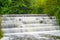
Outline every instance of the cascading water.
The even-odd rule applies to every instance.
[[[32,15],[16,15],[18,16],[15,15],[15,17],[11,17],[14,16],[14,15],[10,15],[12,16],[8,15],[10,16],[6,15],[4,16],[2,16],[2,25],[1,23],[2,27],[2,31],[4,32],[4,38],[3,36],[2,40],[55,40],[55,39],[51,37],[47,37],[47,34],[52,33],[50,34],[57,32],[59,30],[59,26],[57,24],[55,17],[53,16],[50,17],[46,15],[34,15],[36,16]],[[7,18],[7,16],[8,16],[8,17]],[[57,39],[56,38],[56,40],[57,40]]]

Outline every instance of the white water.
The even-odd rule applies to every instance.
[[[3,20],[2,20],[2,24],[1,25],[2,25],[2,30],[4,32],[4,37],[2,38],[2,40],[28,40],[29,39],[29,40],[56,40],[54,38],[46,37],[45,35],[49,34],[52,35],[55,34],[55,35],[60,35],[55,33],[60,33],[60,31],[58,29],[59,29],[59,26],[57,26],[56,19],[53,16],[51,20],[50,17],[46,16],[44,18],[43,16],[40,16],[40,17],[2,17]],[[40,35],[39,35],[40,34]],[[57,40],[57,39],[56,39]]]

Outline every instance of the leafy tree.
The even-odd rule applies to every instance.
[[[0,2],[2,3],[0,4],[4,6],[1,6],[1,11],[2,9],[1,14],[17,14],[22,13],[27,10],[24,10],[28,8],[24,7],[27,5],[25,5],[23,0],[1,0]]]
[[[44,11],[43,12],[49,15],[54,15],[56,11],[57,4],[58,4],[56,0],[47,0],[46,3],[46,5],[44,5]]]

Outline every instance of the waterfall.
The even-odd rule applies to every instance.
[[[51,17],[48,16],[47,15],[41,15],[40,17],[39,15],[35,15],[35,16],[34,15],[31,15],[31,16],[30,15],[22,15],[22,16],[21,15],[20,16],[17,16],[17,17],[15,16],[15,17],[12,17],[9,15],[9,16],[8,15],[2,16],[2,23],[1,26],[2,26],[2,30],[4,32],[4,37],[2,38],[2,40],[55,40],[55,38],[52,38],[51,35],[55,34],[55,37],[56,35],[60,35],[58,33],[60,33],[60,31],[59,31],[59,26],[57,25],[56,19],[55,19],[55,16],[51,16]],[[58,40],[57,38],[56,40]],[[14,15],[11,15],[14,16]],[[7,16],[8,16],[8,17]],[[10,16],[10,17],[9,17]],[[57,33],[57,34],[56,34]]]

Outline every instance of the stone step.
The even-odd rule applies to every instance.
[[[47,25],[47,27],[51,26],[55,26],[52,24],[24,24],[25,26],[30,27],[46,27]]]
[[[15,20],[3,21],[2,19],[2,23],[8,23],[6,22],[10,23],[14,23],[12,22],[17,23],[21,22],[25,24],[30,24],[34,23],[43,24],[41,23],[46,24],[47,24],[50,23],[48,24],[55,23],[56,23],[56,20],[55,19],[51,20],[52,19],[47,20],[43,19],[45,20],[35,20],[29,19],[28,21],[28,19],[25,21],[26,20],[22,21],[24,20],[20,21],[18,20],[20,19],[16,20],[15,18]],[[48,21],[50,22],[47,22]]]
[[[3,29],[4,28],[10,28],[21,27],[45,27],[48,26],[46,27],[53,26],[58,26],[54,24],[55,25],[51,24],[22,24],[18,23],[16,24],[12,24],[6,23],[8,24],[3,24],[1,25]]]
[[[48,23],[52,22],[51,23],[53,22],[51,21],[57,20],[55,18],[51,19],[48,18],[50,17],[5,17],[7,18],[3,17],[5,18],[2,17],[2,19],[3,21],[1,21],[6,23],[9,22],[7,23],[11,22],[16,21],[14,22],[19,22],[20,21],[24,23],[40,23],[40,21],[43,21],[44,24],[45,22]],[[13,19],[13,20],[12,21],[12,19]],[[27,19],[27,20],[26,21],[26,19]],[[4,20],[5,20],[6,21],[4,21]],[[50,22],[47,22],[48,21]]]
[[[2,17],[45,17],[47,16],[50,17],[46,14],[10,14],[8,15],[2,15]],[[54,16],[53,15],[53,17],[54,17]]]
[[[2,30],[4,33],[8,33],[13,32],[11,33],[20,32],[33,32],[38,31],[36,32],[41,31],[50,31],[52,30],[56,30],[60,29],[56,27],[58,26],[49,26],[47,27],[36,27],[32,28],[34,27],[30,27],[18,28],[2,28]]]
[[[1,40],[9,40],[9,37],[2,37],[4,38],[0,39]]]
[[[42,36],[40,35],[44,36],[48,35],[52,36],[52,35],[56,36],[60,36],[59,32],[60,34],[60,30],[55,30],[53,31],[45,31],[33,32],[26,32],[14,33],[4,33],[4,36],[11,36],[11,35],[15,36],[13,35],[17,36],[28,35],[38,35]]]
[[[55,40],[53,38],[43,37],[35,38],[37,37],[33,37],[29,36],[31,37],[27,36],[29,37],[18,37],[19,38],[17,39],[17,37],[3,37],[1,40],[13,40],[13,39],[18,40],[23,40],[21,39],[26,40],[30,40],[28,39],[37,40]]]
[[[7,20],[5,19],[12,20],[13,18],[16,19],[24,19],[22,20],[27,19],[32,19],[30,20],[36,19],[34,20],[39,19],[49,19],[51,18],[47,16],[43,17],[44,16],[37,17],[33,16],[35,17],[2,17],[3,20]],[[52,19],[55,19],[55,16],[51,16]]]
[[[55,40],[53,38],[43,37],[39,37],[39,40]]]
[[[56,19],[44,19],[42,20],[43,19],[37,20],[29,19],[25,18],[28,20],[23,19],[25,20],[18,19],[16,20],[17,19],[12,20],[8,20],[4,21],[5,20],[1,21],[4,23],[11,22],[9,23],[16,21],[14,22],[22,22],[27,24],[30,23],[40,23],[41,20],[42,22],[43,23],[49,23],[47,21],[51,22],[52,24],[55,20],[56,22]],[[29,18],[29,17],[28,16],[28,18]],[[20,20],[21,20],[22,21],[20,21]],[[53,22],[52,23],[52,21],[53,21]]]

